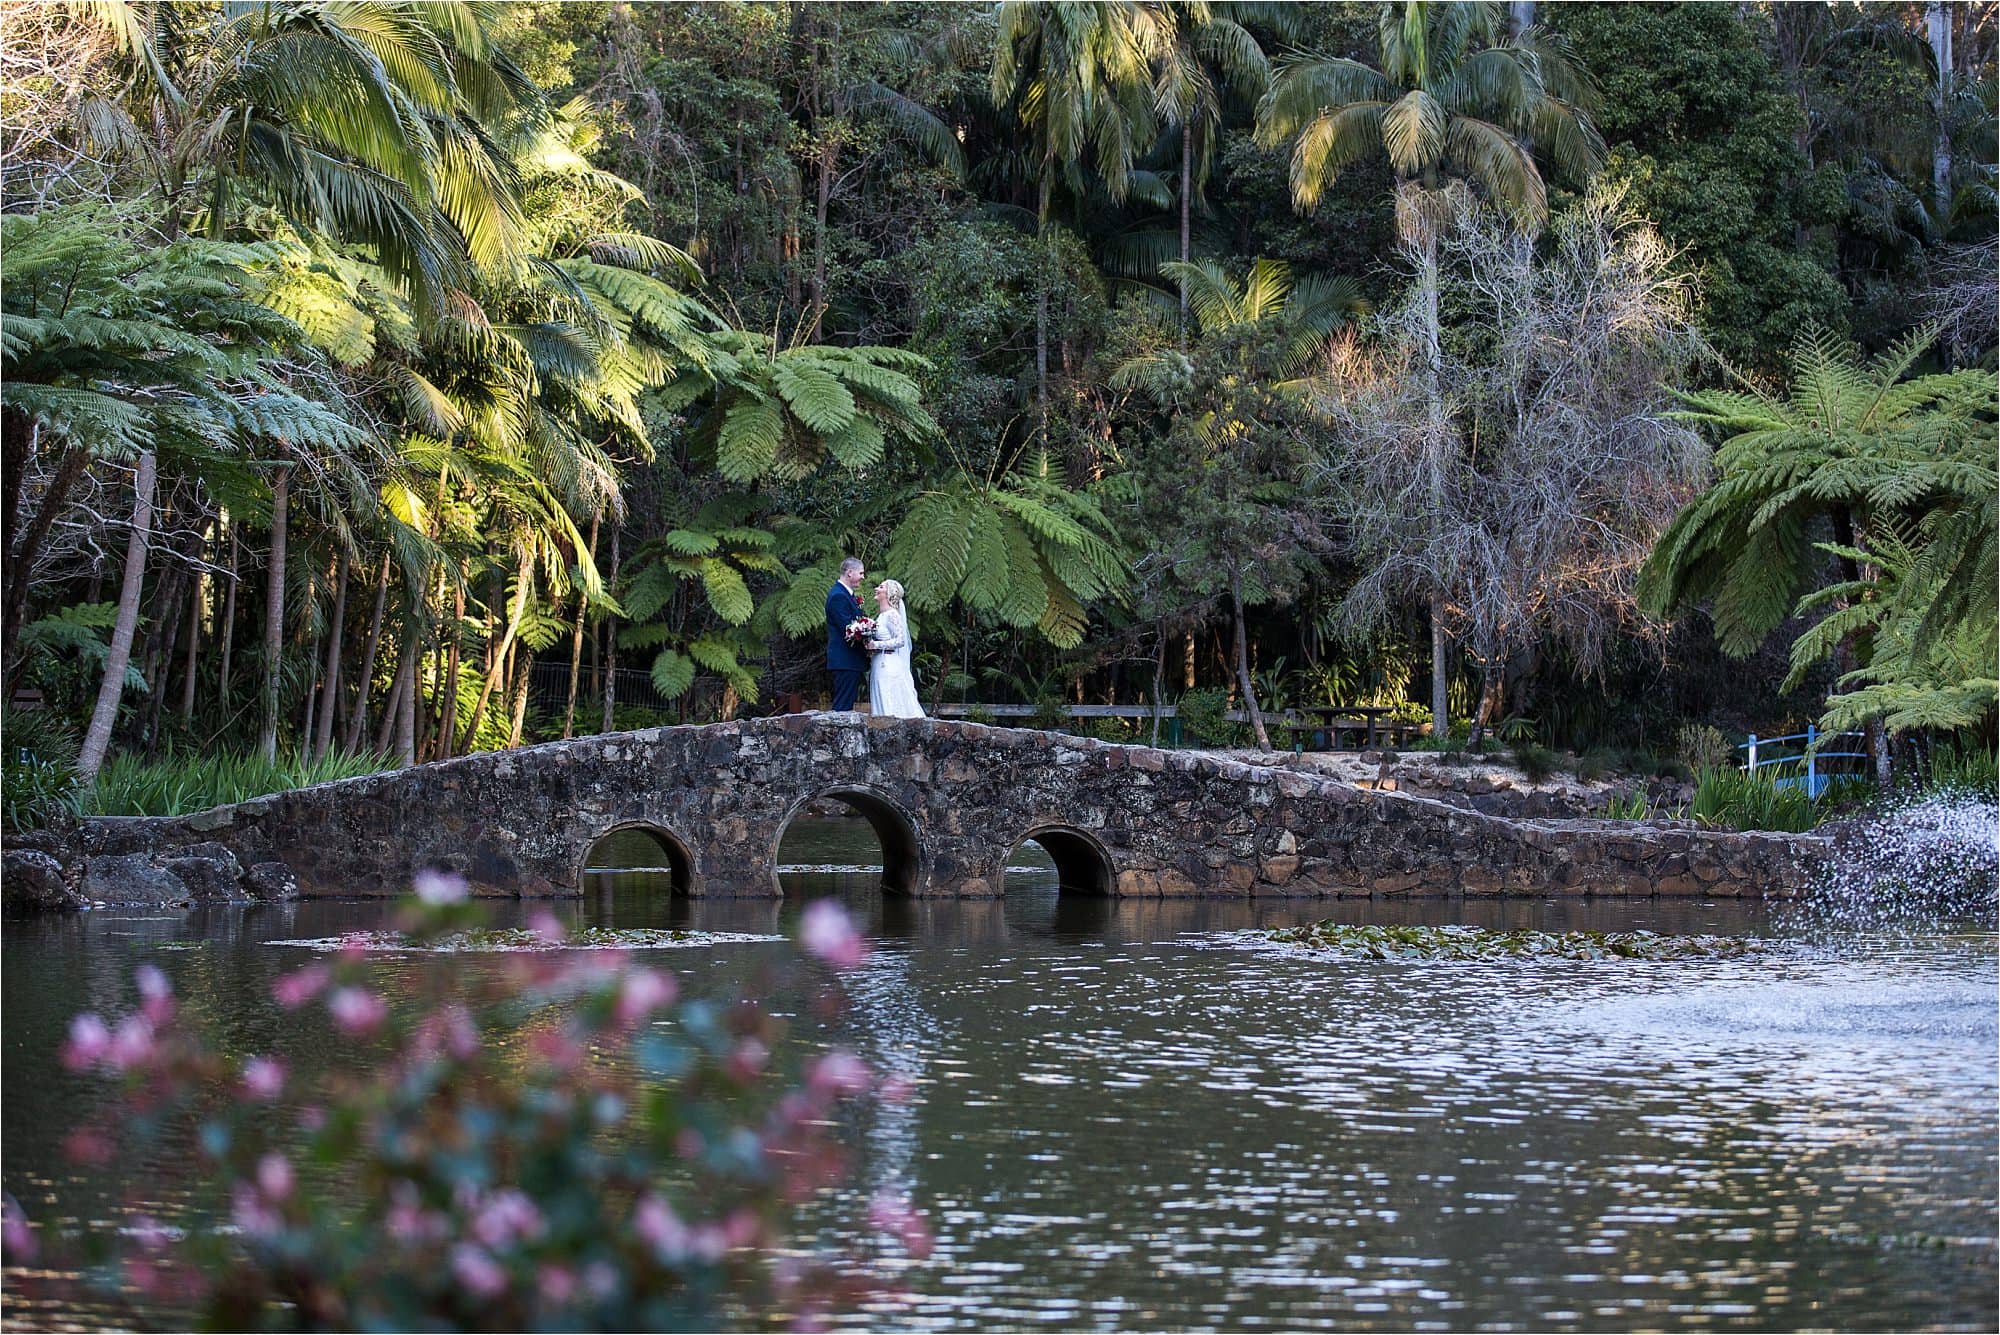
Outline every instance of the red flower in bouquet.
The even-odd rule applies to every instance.
[[[848,644],[856,648],[862,648],[869,642],[876,624],[873,619],[863,616],[850,621],[844,628],[843,635]]]

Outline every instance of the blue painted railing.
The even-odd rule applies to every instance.
[[[1865,740],[1865,735],[1858,732],[1820,733],[1814,725],[1809,725],[1804,733],[1762,738],[1754,733],[1748,734],[1747,741],[1735,749],[1748,752],[1744,770],[1754,774],[1759,768],[1804,763],[1803,773],[1774,777],[1774,785],[1782,787],[1794,787],[1803,784],[1809,797],[1816,799],[1842,774],[1829,774],[1821,771],[1820,762],[1827,760],[1869,760],[1867,751],[1821,750],[1823,744],[1849,738]],[[1803,751],[1797,754],[1760,755],[1760,750],[1796,742],[1803,742]]]

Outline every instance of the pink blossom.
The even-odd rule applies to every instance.
[[[461,902],[467,897],[467,884],[464,877],[430,868],[426,868],[416,873],[413,881],[415,893],[420,902],[429,906],[441,906]]]
[[[448,1231],[448,1221],[441,1213],[423,1209],[414,1184],[407,1180],[398,1180],[391,1189],[391,1205],[385,1217],[385,1225],[390,1238],[401,1243],[418,1243],[438,1239]]]
[[[31,1226],[19,1204],[10,1193],[0,1200],[0,1245],[9,1261],[17,1264],[32,1262],[38,1254],[38,1244]]]
[[[330,994],[327,1005],[329,1014],[337,1028],[351,1036],[365,1035],[379,1028],[387,1017],[387,1005],[378,995],[356,987],[340,987]]]
[[[325,1109],[317,1105],[308,1105],[300,1110],[299,1121],[301,1128],[309,1133],[316,1133],[325,1127],[327,1117]]]
[[[691,1239],[690,1231],[666,1203],[656,1195],[649,1193],[639,1201],[634,1213],[632,1226],[634,1233],[664,1260],[679,1259],[687,1254]]]
[[[330,970],[324,965],[314,964],[282,976],[274,982],[272,989],[274,998],[284,1009],[295,1009],[319,995],[331,980]]]
[[[919,1212],[913,1208],[908,1197],[902,1193],[886,1189],[873,1196],[870,1207],[870,1224],[879,1231],[895,1235],[914,1258],[923,1259],[930,1255],[934,1244],[929,1228]]]
[[[278,1213],[270,1207],[255,1189],[244,1183],[238,1183],[232,1193],[232,1220],[244,1234],[253,1237],[266,1237],[279,1231],[283,1224]]]
[[[542,1236],[546,1227],[540,1212],[529,1198],[518,1190],[509,1188],[494,1193],[477,1207],[472,1224],[473,1235],[495,1252],[506,1249],[518,1239],[534,1240]]]
[[[130,1229],[132,1236],[139,1247],[147,1252],[156,1253],[164,1251],[174,1238],[175,1233],[150,1215],[140,1214],[133,1218]]]
[[[616,1007],[617,1022],[622,1026],[629,1026],[650,1016],[652,1012],[672,1002],[677,992],[677,987],[672,977],[652,970],[636,970],[626,975],[621,986]]]
[[[461,1243],[451,1251],[451,1270],[456,1279],[477,1298],[488,1299],[503,1293],[509,1284],[506,1272],[488,1253],[473,1244]]]
[[[878,1091],[878,1096],[883,1102],[891,1104],[902,1104],[910,1098],[914,1091],[915,1085],[908,1077],[901,1074],[894,1074],[883,1080]]]
[[[723,1220],[722,1231],[726,1244],[732,1248],[748,1247],[755,1242],[762,1232],[762,1226],[756,1214],[748,1209],[737,1209]]]
[[[122,1071],[146,1064],[153,1058],[155,1051],[155,1030],[152,1022],[145,1015],[130,1015],[122,1021],[112,1035],[107,1056],[110,1063],[114,1068]]]
[[[839,903],[830,899],[819,899],[808,906],[800,921],[800,943],[806,951],[836,968],[844,969],[855,967],[868,957],[868,947],[860,936],[851,917]]]
[[[547,945],[559,945],[567,939],[567,928],[549,911],[542,908],[531,915],[528,926],[530,933]]]
[[[242,1075],[242,1084],[246,1094],[253,1099],[266,1102],[276,1099],[282,1091],[286,1076],[285,1064],[275,1059],[264,1057],[253,1057],[244,1064]]]
[[[264,1196],[273,1202],[281,1202],[289,1198],[295,1185],[294,1173],[289,1161],[277,1153],[267,1153],[258,1162],[256,1173],[257,1183]]]
[[[854,1054],[844,1049],[834,1049],[818,1060],[810,1064],[807,1077],[808,1086],[817,1092],[834,1094],[838,1096],[853,1096],[866,1091],[870,1084],[869,1068]]]
[[[166,1024],[173,1017],[175,1007],[171,986],[163,971],[151,963],[141,966],[136,972],[136,979],[142,998],[142,1009],[149,1021],[156,1025]]]
[[[115,1149],[108,1137],[96,1130],[80,1129],[70,1133],[64,1140],[64,1155],[75,1162],[92,1166],[101,1166],[110,1162]]]
[[[110,1045],[110,1034],[101,1018],[93,1012],[76,1015],[71,1022],[69,1037],[62,1051],[62,1062],[65,1067],[72,1070],[83,1069],[95,1064],[108,1052]]]
[[[769,1047],[757,1039],[753,1037],[741,1040],[733,1049],[728,1059],[727,1066],[730,1073],[735,1079],[746,1082],[754,1078],[764,1070],[770,1055]]]
[[[618,1271],[606,1261],[594,1261],[584,1269],[584,1284],[592,1296],[600,1300],[607,1299],[615,1295],[619,1287]]]
[[[558,1265],[543,1265],[537,1271],[537,1286],[545,1306],[560,1307],[568,1304],[576,1292],[577,1282],[575,1274],[566,1267]]]

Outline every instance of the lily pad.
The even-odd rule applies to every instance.
[[[272,945],[332,952],[351,948],[388,953],[506,953],[570,949],[601,950],[652,950],[703,947],[717,945],[780,941],[781,935],[589,926],[554,942],[527,928],[483,928],[454,934],[431,941],[414,941],[398,932],[354,933],[331,937],[271,941]]]
[[[1523,929],[1499,931],[1464,925],[1430,926],[1357,925],[1328,921],[1298,927],[1268,930],[1270,940],[1340,957],[1389,961],[1474,961],[1513,958],[1674,960],[1737,957],[1765,951],[1769,943],[1757,938],[1711,935],[1673,936],[1644,931],[1620,932],[1548,932]]]

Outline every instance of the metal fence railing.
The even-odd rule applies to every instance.
[[[1743,769],[1750,773],[1776,766],[1800,766],[1798,773],[1774,775],[1773,784],[1782,787],[1803,786],[1809,797],[1816,799],[1837,779],[1853,775],[1837,765],[1829,768],[1825,762],[1853,761],[1866,762],[1870,757],[1866,751],[1832,750],[1823,749],[1827,743],[1839,744],[1843,739],[1865,740],[1865,735],[1858,732],[1822,733],[1812,724],[1803,733],[1761,738],[1755,733],[1748,734],[1747,741],[1735,748],[1748,754]]]

